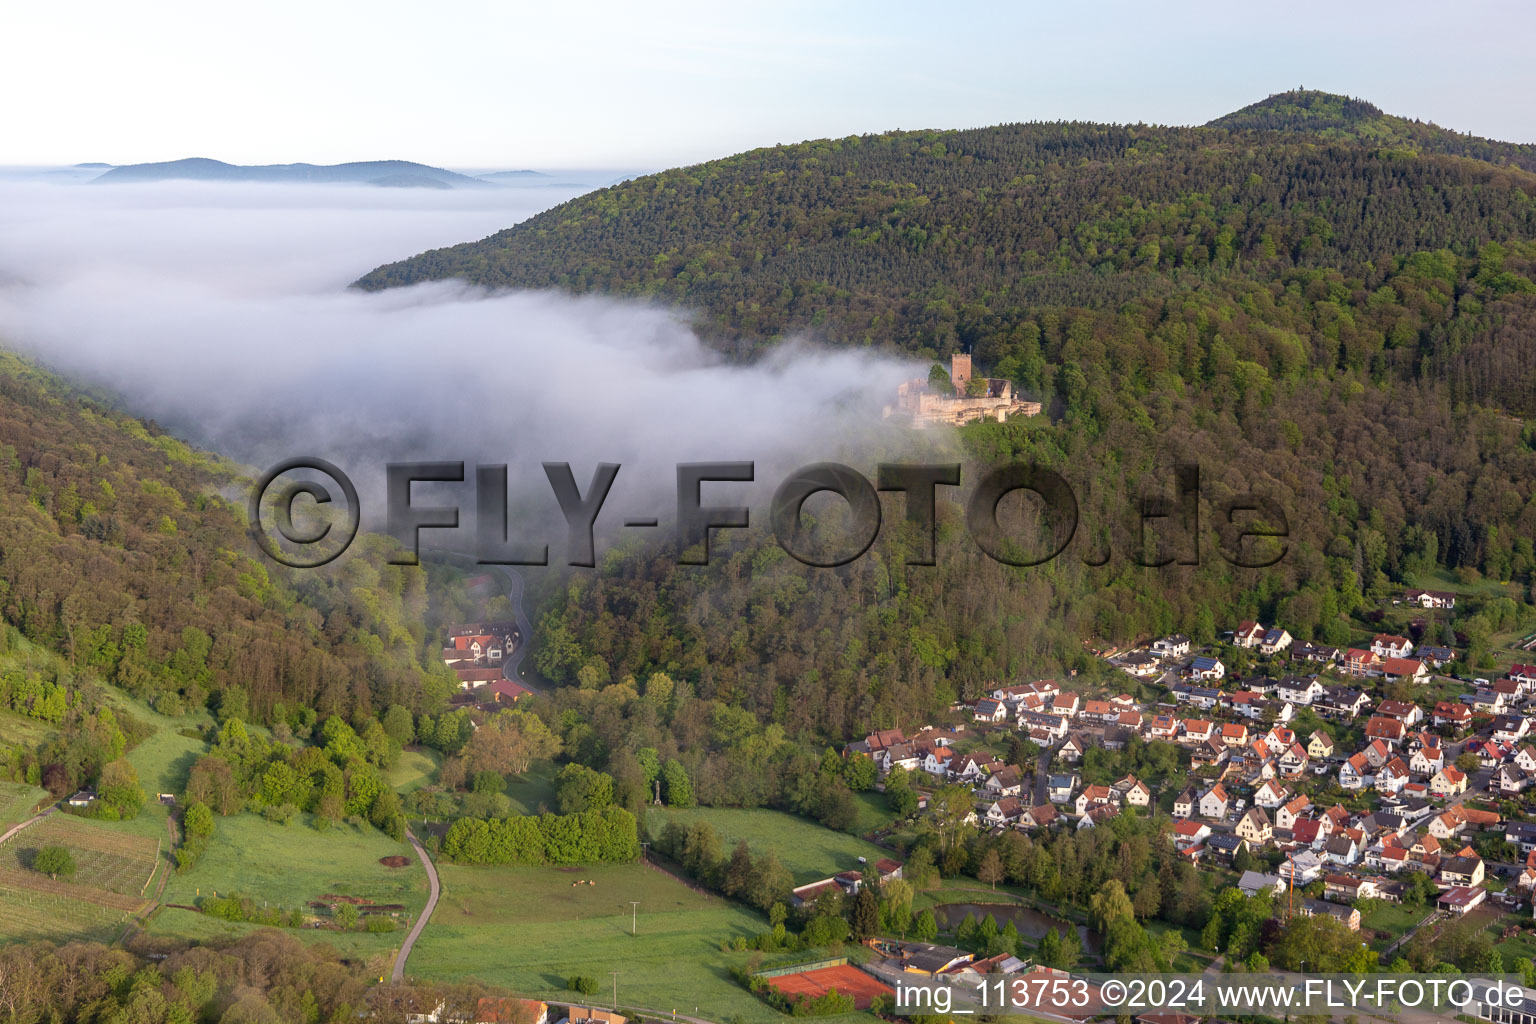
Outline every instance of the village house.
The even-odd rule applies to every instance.
[[[1371,676],[1380,675],[1381,657],[1371,650],[1353,649],[1346,650],[1342,668],[1346,673],[1357,676]]]
[[[1279,758],[1277,763],[1279,770],[1283,776],[1294,779],[1304,775],[1309,763],[1309,756],[1306,750],[1298,743],[1292,743]]]
[[[1054,804],[1066,804],[1071,802],[1072,796],[1080,783],[1079,777],[1075,774],[1056,774],[1049,777],[1047,784],[1047,795],[1050,802]]]
[[[1323,758],[1332,757],[1334,750],[1334,744],[1332,738],[1318,729],[1309,736],[1307,747],[1307,754],[1313,758]]]
[[[973,711],[973,720],[985,722],[997,723],[1006,721],[1009,717],[1009,709],[1003,702],[989,698],[978,701]]]
[[[1317,852],[1308,849],[1297,853],[1280,864],[1277,871],[1281,878],[1298,887],[1307,885],[1314,881],[1321,875],[1325,865],[1325,858]]]
[[[1273,656],[1291,644],[1292,638],[1290,634],[1282,628],[1276,627],[1266,631],[1258,646],[1261,654],[1267,656]]]
[[[1391,760],[1395,755],[1390,745],[1380,738],[1374,738],[1361,750],[1372,769],[1379,769]]]
[[[1338,662],[1342,656],[1342,652],[1339,648],[1302,641],[1292,645],[1290,657],[1294,660],[1306,661],[1315,663],[1330,664]]]
[[[1263,808],[1255,806],[1250,808],[1239,821],[1234,830],[1235,834],[1255,845],[1267,843],[1273,837],[1273,825]]]
[[[1395,719],[1378,716],[1374,716],[1368,720],[1365,729],[1365,735],[1367,739],[1379,740],[1393,747],[1403,742],[1407,734],[1407,728],[1404,723]]]
[[[1431,717],[1432,724],[1438,727],[1450,727],[1459,732],[1470,726],[1472,719],[1472,710],[1464,704],[1446,701],[1439,701],[1434,707]]]
[[[947,777],[949,770],[949,764],[954,756],[954,751],[946,747],[934,747],[925,754],[921,762],[921,766],[924,771],[931,775]]]
[[[1359,931],[1361,915],[1356,908],[1313,899],[1304,899],[1298,904],[1297,913],[1306,916],[1326,916],[1337,920],[1351,931]]]
[[[1437,900],[1437,908],[1449,914],[1458,915],[1464,914],[1479,905],[1486,899],[1487,891],[1481,887],[1454,886],[1441,894]]]
[[[956,781],[974,784],[998,769],[1002,765],[991,761],[990,757],[979,753],[974,753],[961,756],[951,764],[951,778]]]
[[[1114,784],[1114,789],[1121,794],[1125,803],[1131,806],[1140,807],[1146,807],[1150,805],[1151,799],[1151,791],[1147,785],[1133,776],[1127,776]]]
[[[1191,651],[1191,642],[1187,636],[1180,634],[1174,634],[1155,641],[1151,646],[1152,652],[1162,658],[1180,658],[1186,656]]]
[[[1343,829],[1332,835],[1324,845],[1325,859],[1330,863],[1343,866],[1350,866],[1360,860],[1364,846],[1364,835],[1359,829]]]
[[[1080,816],[1087,814],[1089,810],[1094,807],[1112,804],[1118,795],[1110,787],[1097,785],[1089,785],[1075,798],[1074,811]]]
[[[1023,808],[1019,800],[1015,797],[1010,796],[995,801],[988,805],[983,818],[988,825],[994,827],[1005,827],[1016,822],[1023,812]]]
[[[1326,688],[1316,676],[1305,677],[1295,676],[1286,676],[1279,681],[1276,688],[1276,696],[1280,699],[1303,705],[1309,705],[1326,693]]]
[[[1250,848],[1248,841],[1238,836],[1227,833],[1213,833],[1206,838],[1205,847],[1207,855],[1225,864],[1229,865],[1238,852]]]
[[[1412,654],[1413,645],[1408,639],[1400,636],[1385,634],[1378,634],[1373,639],[1370,649],[1379,659],[1396,658],[1407,658]]]
[[[1528,721],[1525,717],[1518,715],[1500,715],[1495,718],[1493,725],[1493,739],[1499,742],[1513,744],[1524,738],[1528,734],[1530,726]]]
[[[1226,669],[1224,665],[1220,660],[1211,657],[1200,656],[1193,659],[1185,672],[1188,677],[1197,680],[1219,680],[1225,677]]]
[[[1210,720],[1194,719],[1183,720],[1180,734],[1178,738],[1181,743],[1190,744],[1202,744],[1213,737],[1213,724]]]
[[[1467,847],[1456,855],[1441,860],[1439,873],[1436,880],[1438,884],[1454,886],[1458,885],[1473,886],[1482,884],[1485,874],[1484,861]]]
[[[1036,712],[1021,711],[1018,718],[1020,728],[1033,733],[1037,730],[1054,742],[1065,737],[1069,730],[1069,721],[1064,717]]]
[[[1353,720],[1370,704],[1370,700],[1363,692],[1343,687],[1329,688],[1325,696],[1314,701],[1314,708],[1325,717],[1346,720]]]
[[[1175,798],[1172,808],[1172,815],[1177,818],[1189,818],[1193,815],[1197,806],[1197,797],[1193,788],[1187,788]]]
[[[1458,812],[1460,808],[1453,808],[1432,818],[1428,826],[1428,830],[1431,835],[1440,840],[1451,838],[1459,834],[1466,826],[1466,821]]]
[[[1080,761],[1086,753],[1086,742],[1080,734],[1072,734],[1067,737],[1057,749],[1056,756],[1065,763],[1075,763]]]
[[[1108,701],[1092,699],[1084,700],[1082,709],[1079,715],[1081,719],[1104,723],[1113,722],[1118,716],[1118,709]]]
[[[1212,738],[1193,748],[1191,752],[1191,764],[1193,768],[1212,767],[1225,763],[1228,759],[1230,749],[1217,738]]]
[[[1468,784],[1467,775],[1453,766],[1448,765],[1441,768],[1429,781],[1429,788],[1432,795],[1442,799],[1448,799],[1466,791]]]
[[[1257,622],[1249,620],[1243,620],[1233,632],[1232,642],[1234,646],[1245,648],[1256,648],[1262,643],[1267,632],[1266,628]]]
[[[1190,683],[1175,683],[1171,689],[1177,704],[1188,704],[1204,710],[1209,710],[1221,704],[1224,698],[1223,692],[1219,689],[1195,686]]]
[[[1363,788],[1370,783],[1374,773],[1371,769],[1364,753],[1356,753],[1344,761],[1340,768],[1339,781],[1341,788],[1348,790],[1357,790]]]
[[[1010,796],[1016,797],[1020,795],[1022,787],[1020,770],[1015,766],[1007,765],[992,773],[983,785],[983,791],[988,797],[995,798]]]
[[[1256,896],[1263,892],[1278,896],[1285,891],[1286,881],[1278,875],[1268,874],[1249,870],[1243,872],[1238,882],[1238,888],[1247,896]]]
[[[1197,847],[1212,833],[1208,825],[1188,820],[1182,820],[1175,823],[1171,831],[1175,846],[1182,851]]]
[[[1416,651],[1416,658],[1435,668],[1440,668],[1454,660],[1456,655],[1453,649],[1446,647],[1421,644]]]
[[[1383,665],[1383,677],[1388,683],[1402,681],[1416,684],[1426,681],[1429,677],[1429,669],[1421,659],[1401,658],[1387,658]]]
[[[1226,816],[1229,804],[1229,798],[1225,788],[1218,782],[1199,798],[1199,812],[1202,817],[1219,820]]]
[[[1410,780],[1410,772],[1405,762],[1399,757],[1395,757],[1385,765],[1381,767],[1374,777],[1373,785],[1377,792],[1388,794],[1397,794]]]
[[[1424,721],[1424,715],[1422,710],[1416,703],[1385,699],[1380,702],[1375,712],[1376,716],[1390,718],[1401,722],[1406,726],[1412,727]]]
[[[1148,678],[1158,675],[1161,670],[1161,663],[1153,653],[1137,651],[1126,655],[1120,659],[1120,668],[1135,677],[1140,678]]]
[[[1409,764],[1410,771],[1419,776],[1432,777],[1438,773],[1444,766],[1444,751],[1442,747],[1425,745],[1412,754]]]
[[[1220,742],[1229,747],[1245,746],[1248,742],[1248,729],[1246,725],[1241,723],[1226,723],[1221,726],[1219,732]]]
[[[1448,592],[1417,589],[1405,590],[1403,601],[1416,604],[1425,609],[1446,609],[1455,608],[1456,598],[1454,594]]]
[[[1521,793],[1530,786],[1531,776],[1512,762],[1500,766],[1495,772],[1489,783],[1489,789],[1502,795],[1513,795]]]
[[[1275,823],[1277,828],[1288,831],[1293,830],[1298,820],[1311,806],[1310,799],[1304,794],[1299,794],[1276,809]]]
[[[1049,828],[1059,819],[1059,813],[1054,805],[1048,803],[1029,808],[1022,813],[1019,819],[1019,826],[1029,828]]]
[[[1267,781],[1255,791],[1253,801],[1256,806],[1271,810],[1277,808],[1289,799],[1289,794],[1279,782],[1272,779]]]

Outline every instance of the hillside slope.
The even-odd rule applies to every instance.
[[[0,614],[29,641],[61,654],[80,673],[114,682],[169,714],[227,702],[249,709],[248,720],[265,721],[279,702],[324,713],[369,711],[396,703],[418,708],[442,691],[422,654],[423,570],[386,564],[374,538],[360,537],[361,554],[321,570],[285,571],[257,554],[244,528],[243,480],[231,466],[92,400],[15,356],[0,353]]]
[[[854,137],[764,149],[638,179],[573,200],[483,240],[434,251],[376,269],[356,282],[367,290],[453,276],[491,287],[557,288],[662,298],[704,312],[717,339],[757,341],[803,329],[834,343],[886,345],[936,354],[975,346],[1007,326],[991,322],[1043,304],[1112,308],[1127,300],[1235,279],[1274,280],[1294,270],[1333,267],[1353,274],[1416,251],[1448,248],[1465,255],[1484,241],[1536,235],[1536,174],[1438,151],[1416,153],[1314,134],[1057,123]]]
[[[1433,124],[1386,114],[1367,101],[1313,90],[1294,90],[1274,95],[1210,122],[1209,127],[1240,131],[1300,132],[1327,140],[1346,140],[1374,146],[1403,148],[1417,153],[1439,153],[1459,156],[1536,171],[1536,146],[1500,142],[1443,129]]]
[[[1536,415],[1536,178],[1521,166],[1529,147],[1502,147],[1477,160],[1480,143],[1340,98],[1277,97],[1234,115],[1231,129],[1033,123],[967,131],[894,133],[777,147],[658,174],[582,197],[491,237],[376,269],[357,284],[369,289],[453,276],[494,287],[548,287],[654,297],[700,313],[698,321],[719,345],[748,355],[793,330],[834,344],[883,346],[940,358],[957,349],[1046,402],[1049,416],[964,428],[970,466],[1021,458],[1059,469],[1078,491],[1082,527],[1069,554],[1046,568],[1014,571],[982,557],[955,522],[943,538],[938,569],[901,569],[901,543],[883,536],[872,555],[842,570],[809,573],[782,560],[770,538],[732,539],[718,567],[682,571],[664,554],[632,558],[549,599],[538,667],[555,680],[666,672],[713,696],[792,726],[841,736],[978,693],[996,679],[1091,666],[1084,637],[1119,643],[1179,629],[1205,638],[1239,618],[1277,619],[1300,638],[1353,642],[1352,614],[1436,567],[1525,582],[1536,567],[1536,433],[1519,418]],[[1128,514],[1145,490],[1167,493],[1175,460],[1201,464],[1210,524],[1221,496],[1250,489],[1275,497],[1289,516],[1288,555],[1272,569],[1232,569],[1207,544],[1201,566],[1147,570],[1131,562]],[[1507,611],[1467,605],[1472,664]]]

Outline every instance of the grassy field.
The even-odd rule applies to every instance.
[[[386,775],[386,783],[404,795],[433,782],[442,760],[441,754],[430,747],[403,751],[399,761]]]
[[[195,906],[200,897],[212,895],[242,895],[273,906],[314,912],[305,905],[327,894],[363,897],[379,904],[402,904],[411,919],[425,904],[427,885],[425,873],[410,848],[368,827],[338,826],[320,833],[298,820],[287,826],[273,824],[251,813],[216,819],[215,834],[207,851],[192,870],[171,875],[163,897],[165,903]],[[167,906],[151,923],[150,933],[196,938],[243,933],[255,926],[211,921],[194,912]],[[402,930],[375,935],[304,929],[297,932],[302,938],[326,941],[350,955],[370,956],[395,949],[403,937],[405,916],[401,916]],[[385,868],[378,860],[395,854],[409,857],[408,867]]]
[[[595,1003],[612,1003],[613,971],[618,971],[619,1004],[692,1014],[695,1009],[718,1020],[738,1018],[747,1024],[776,1024],[786,1019],[739,986],[727,973],[732,965],[745,963],[752,954],[721,951],[721,942],[767,929],[766,919],[719,897],[697,893],[657,870],[640,864],[599,866],[568,870],[528,867],[473,867],[439,864],[445,895],[410,960],[410,973],[425,978],[451,979],[473,977],[532,995],[567,999],[566,977],[585,974],[602,983]],[[631,935],[631,900],[638,901],[638,934]],[[854,1014],[840,1020],[873,1020],[866,1014]],[[572,885],[583,878],[596,885]]]
[[[40,801],[47,799],[50,795],[44,789],[22,783],[0,782],[0,832],[30,816]]]
[[[1430,913],[1431,907],[1408,908],[1401,905],[1382,902],[1367,916],[1362,917],[1361,928],[1388,933],[1388,938],[1372,942],[1373,948],[1382,949],[1391,944],[1400,936],[1411,929]]]
[[[889,809],[885,794],[874,792],[855,793],[855,802],[858,809],[858,813],[854,823],[849,830],[852,834],[863,835],[889,824],[894,818],[894,814]]]
[[[850,834],[833,831],[815,823],[784,812],[761,809],[694,808],[685,810],[652,808],[646,821],[653,834],[659,833],[672,818],[687,824],[697,821],[707,821],[719,833],[728,852],[739,840],[745,839],[754,855],[759,857],[772,852],[789,871],[798,885],[824,878],[839,872],[858,868],[857,858],[861,856],[873,861],[889,855],[887,851]]]
[[[512,813],[530,815],[541,813],[541,807],[558,810],[558,802],[554,781],[555,767],[552,762],[535,762],[526,773],[510,778],[505,791],[512,802]]]
[[[55,730],[44,722],[6,709],[0,709],[0,736],[6,743],[27,747],[32,747],[45,742],[54,735]]]

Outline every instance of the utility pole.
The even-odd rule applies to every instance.
[[[638,901],[630,901],[632,906],[632,935],[637,935],[637,913]]]
[[[619,973],[618,971],[611,971],[613,978],[613,1005],[615,1012],[617,1009],[617,980]]]
[[[642,861],[648,861],[648,848],[650,844],[648,841],[639,842],[642,847]]]

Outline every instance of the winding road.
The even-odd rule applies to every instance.
[[[429,883],[429,895],[426,903],[403,943],[395,961],[392,973],[392,982],[399,983],[403,981],[406,963],[412,949],[428,922],[439,900],[441,892],[439,877],[428,853],[412,833],[407,830],[407,838],[427,872]]]
[[[513,609],[515,626],[517,631],[516,641],[511,652],[505,658],[502,665],[504,679],[525,685],[529,685],[519,674],[520,667],[525,657],[532,632],[532,627],[523,606],[523,594],[524,582],[521,574],[514,570],[499,566],[491,567],[493,572],[503,575],[507,581],[505,590]]]

